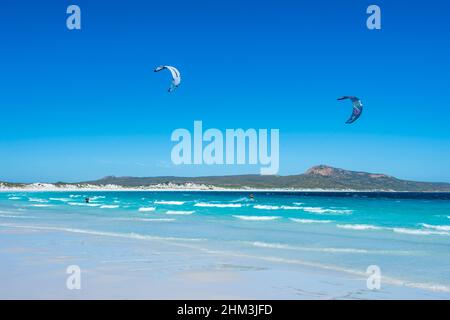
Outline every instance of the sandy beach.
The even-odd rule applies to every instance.
[[[250,199],[247,192],[141,191],[78,191],[60,192],[0,192],[0,298],[7,299],[450,299],[450,288],[448,272],[450,231],[448,213],[450,207],[449,194],[355,193],[257,193]],[[66,270],[72,266],[80,269],[81,288],[70,290],[65,284],[71,276]],[[381,272],[380,289],[368,286],[368,266],[379,266]]]
[[[450,293],[432,291],[388,284],[383,284],[381,290],[373,291],[366,289],[366,277],[303,265],[299,262],[286,263],[247,256],[234,252],[218,252],[197,244],[186,245],[176,241],[140,240],[82,234],[75,232],[47,231],[30,228],[11,228],[0,226],[0,246],[1,274],[0,299],[7,299],[397,299],[449,299]],[[70,290],[66,288],[67,275],[66,270],[69,265],[78,265],[81,269],[81,290]]]

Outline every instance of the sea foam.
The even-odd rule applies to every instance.
[[[359,224],[338,224],[337,227],[342,229],[359,230],[379,230],[383,229],[382,227],[374,226],[375,225]]]
[[[293,246],[284,244],[273,243],[269,243],[256,241],[251,244],[257,247],[277,249],[293,250],[304,251],[316,252],[337,253],[353,253],[366,254],[371,252],[365,249],[347,248],[321,248]]]
[[[81,206],[96,207],[101,206],[101,204],[95,203],[84,203],[72,202],[68,202],[69,205],[74,206]]]
[[[288,210],[303,210],[303,208],[299,206],[281,206],[281,209]]]
[[[268,205],[257,205],[253,206],[253,208],[263,210],[279,210],[280,208],[280,206]]]
[[[140,212],[151,212],[157,210],[153,207],[142,207],[137,210]]]
[[[72,200],[68,198],[67,198],[49,198],[49,200],[55,201],[68,202]]]
[[[211,203],[197,203],[193,206],[200,207],[209,207],[226,208],[238,208],[242,207],[242,204],[229,204]]]
[[[431,225],[423,223],[422,222],[421,226],[425,228],[430,229],[441,231],[450,231],[450,226],[448,225]]]
[[[309,224],[319,223],[324,224],[333,222],[330,220],[320,220],[306,219],[290,218],[290,220],[298,223]]]
[[[37,198],[29,198],[28,201],[32,202],[47,203],[48,201],[48,200]]]
[[[157,201],[159,200],[153,202],[156,204],[171,205],[182,205],[186,202],[182,201]]]
[[[237,215],[233,215],[235,218],[248,221],[269,221],[278,219],[281,217],[275,216],[249,216]]]
[[[450,235],[450,233],[446,232],[439,231],[425,230],[418,229],[402,228],[393,228],[392,230],[397,233],[413,235],[446,235],[444,236]]]
[[[353,211],[352,210],[344,209],[329,209],[318,207],[303,207],[302,209],[306,212],[318,214],[339,215],[347,215],[352,214]]]
[[[181,211],[169,210],[165,213],[168,215],[190,215],[194,213],[196,211]]]
[[[115,218],[112,220],[121,221],[134,221],[151,222],[171,222],[176,221],[175,219],[163,218]]]
[[[158,236],[146,235],[134,233],[125,233],[107,232],[94,230],[84,229],[69,228],[59,227],[49,227],[33,226],[10,224],[0,224],[0,226],[7,227],[26,229],[33,230],[37,230],[56,231],[74,233],[91,235],[111,237],[124,238],[142,240],[154,240],[177,241],[205,241],[205,239],[197,238],[189,238],[167,237],[162,237]]]

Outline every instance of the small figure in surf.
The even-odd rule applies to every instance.
[[[89,197],[86,197],[85,199],[85,203],[89,203],[90,201]]]

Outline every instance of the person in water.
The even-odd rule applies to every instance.
[[[254,199],[254,195],[252,194],[250,194],[249,197],[250,199]]]
[[[90,200],[87,196],[85,199],[85,203],[89,203],[90,201]]]

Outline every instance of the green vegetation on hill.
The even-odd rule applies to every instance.
[[[266,189],[275,188],[304,189],[343,190],[371,190],[394,191],[409,191],[413,192],[432,191],[450,192],[450,183],[432,183],[401,180],[387,175],[362,172],[351,171],[320,165],[312,168],[303,174],[286,176],[272,176],[250,175],[195,177],[117,177],[111,176],[103,178],[99,180],[86,182],[86,183],[98,185],[112,184],[127,187],[149,186],[159,184],[182,184],[191,183],[208,185],[226,188],[241,188],[245,187]]]

